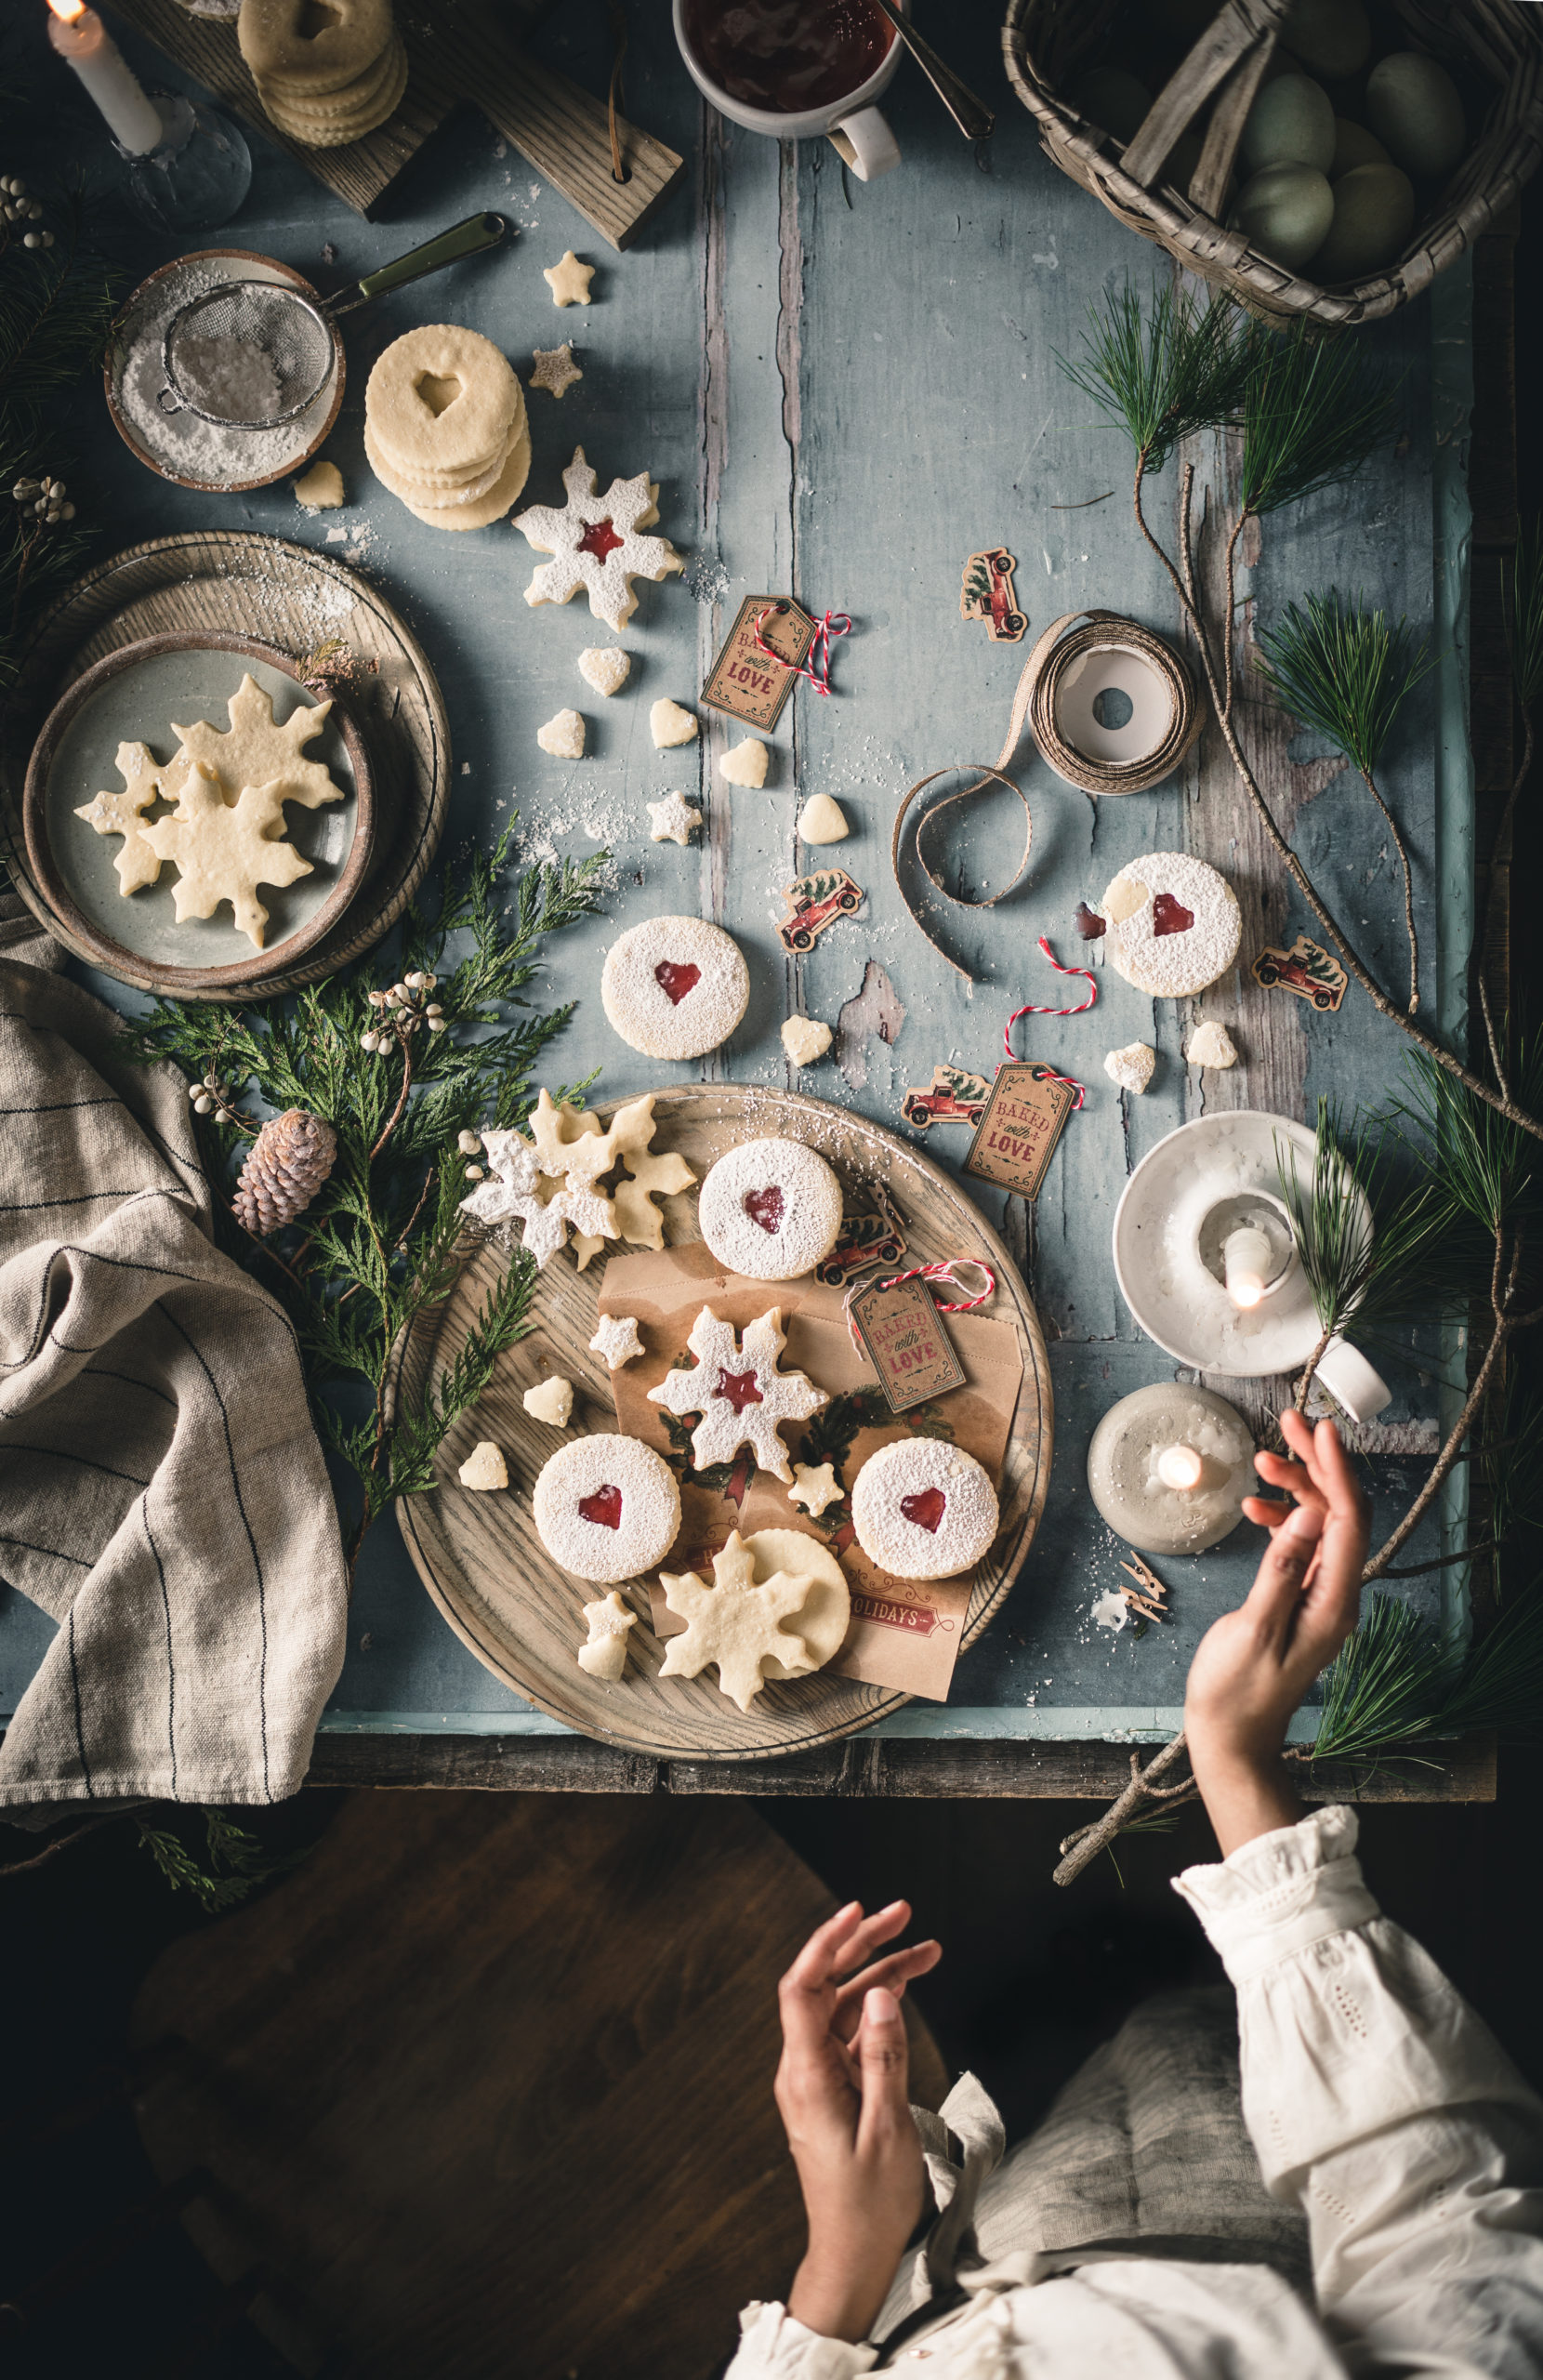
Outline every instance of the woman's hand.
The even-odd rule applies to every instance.
[[[851,1902],[815,1932],[778,1986],[785,2043],[774,2091],[802,2188],[810,2241],[789,2295],[789,2311],[813,2332],[856,2343],[864,2338],[876,2319],[924,2202],[924,2164],[907,2095],[908,2044],[899,2003],[908,1980],[936,1965],[942,1947],[931,1940],[871,1960],[911,1920],[909,1904],[899,1900],[865,1920],[859,1903]]]
[[[1224,1856],[1256,1835],[1296,1821],[1302,1812],[1279,1763],[1288,1722],[1312,1682],[1341,1646],[1356,1622],[1369,1527],[1368,1510],[1334,1424],[1325,1419],[1313,1431],[1298,1413],[1285,1412],[1280,1421],[1290,1457],[1259,1452],[1254,1460],[1263,1480],[1296,1499],[1291,1506],[1256,1497],[1244,1501],[1244,1515],[1273,1530],[1253,1587],[1243,1605],[1213,1624],[1195,1653],[1186,1687],[1185,1729],[1193,1769]]]

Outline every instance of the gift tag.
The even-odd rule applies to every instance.
[[[717,657],[700,698],[704,705],[723,710],[753,727],[770,732],[780,716],[817,633],[815,621],[793,601],[762,595],[745,599]],[[772,659],[758,642],[758,634],[778,658]]]
[[[894,1413],[902,1413],[963,1384],[966,1377],[930,1291],[919,1279],[886,1283],[878,1282],[851,1295],[848,1314],[877,1374],[886,1400]]]
[[[1036,1197],[1066,1119],[1076,1104],[1076,1091],[1046,1064],[1016,1061],[1000,1065],[964,1163],[964,1171],[1031,1200]]]

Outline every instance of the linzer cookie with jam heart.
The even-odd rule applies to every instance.
[[[917,1437],[890,1443],[872,1454],[859,1472],[852,1491],[852,1520],[858,1541],[869,1559],[895,1579],[939,1580],[968,1571],[989,1551],[999,1527],[998,1502],[989,1474],[974,1457],[948,1440]]]
[[[546,1462],[536,1479],[533,1501],[534,1525],[544,1546],[554,1561],[574,1576],[608,1585],[641,1574],[664,1558],[680,1527],[680,1499],[675,1476],[660,1455],[642,1441],[613,1433],[602,1433],[562,1445]]]
[[[666,916],[649,919],[623,933],[606,955],[601,978],[602,1001],[608,1021],[628,1046],[642,1054],[657,1059],[682,1060],[701,1056],[724,1041],[741,1023],[749,999],[749,972],[739,947],[725,931],[698,918]]]
[[[704,1179],[699,1196],[699,1225],[710,1252],[731,1271],[758,1279],[787,1281],[809,1274],[831,1253],[840,1234],[843,1201],[839,1181],[824,1158],[803,1144],[783,1138],[765,1138],[740,1144],[716,1162]]]
[[[1108,957],[1120,974],[1137,989],[1152,997],[1177,998],[1199,994],[1232,967],[1241,938],[1241,910],[1231,887],[1215,867],[1187,853],[1166,852],[1142,855],[1122,868],[1108,886],[1096,915],[1084,905],[1078,915],[1078,931],[1088,939],[1103,938]]]

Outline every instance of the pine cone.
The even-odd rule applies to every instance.
[[[331,1172],[336,1158],[336,1134],[329,1123],[302,1109],[293,1108],[263,1124],[245,1159],[232,1201],[234,1218],[246,1231],[261,1238],[295,1220],[312,1201]]]

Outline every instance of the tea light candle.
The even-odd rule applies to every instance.
[[[161,115],[124,60],[98,14],[82,0],[49,0],[48,33],[53,50],[72,67],[121,147],[133,155],[147,155],[163,144],[164,129]]]
[[[1155,1383],[1120,1399],[1101,1421],[1088,1448],[1088,1489],[1102,1518],[1128,1544],[1146,1554],[1200,1553],[1230,1533],[1240,1517],[1242,1500],[1255,1490],[1252,1435],[1235,1408],[1209,1390],[1169,1381]]]
[[[1265,1294],[1273,1273],[1278,1272],[1272,1243],[1264,1231],[1247,1225],[1232,1232],[1223,1247],[1223,1266],[1226,1288],[1234,1303],[1245,1310],[1257,1306]]]

